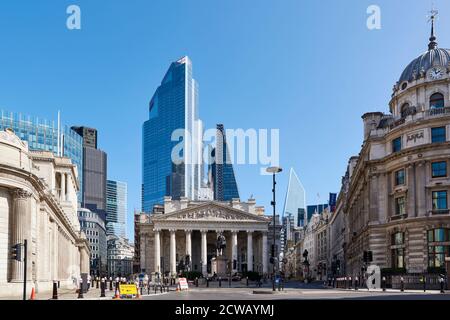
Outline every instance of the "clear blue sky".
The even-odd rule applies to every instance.
[[[194,65],[194,76],[200,84],[200,116],[208,128],[223,122],[227,128],[280,128],[281,164],[286,170],[278,179],[278,205],[282,209],[289,167],[294,167],[306,188],[308,204],[316,204],[318,192],[325,203],[329,192],[337,192],[349,157],[358,153],[362,142],[362,114],[368,111],[386,111],[392,88],[406,65],[427,48],[429,32],[426,16],[432,1],[422,0],[333,0],[247,0],[112,0],[106,1],[70,0],[2,0],[0,6],[0,108],[55,120],[57,111],[61,109],[63,121],[69,125],[86,125],[99,129],[99,146],[108,153],[108,178],[127,181],[129,192],[128,234],[133,235],[132,211],[140,208],[141,165],[141,126],[148,116],[148,103],[170,63],[184,55],[190,55]],[[271,178],[259,175],[259,166],[237,166],[236,171],[242,200],[252,195],[270,212]],[[438,43],[443,47],[450,47],[450,18],[450,4],[443,0],[436,0],[435,5],[441,11],[437,26]],[[71,4],[80,5],[82,12],[82,31],[69,31],[66,27],[66,7]],[[382,12],[382,30],[369,31],[366,27],[366,8],[372,4],[380,5]]]

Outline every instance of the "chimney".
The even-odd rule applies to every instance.
[[[364,125],[364,141],[368,139],[370,136],[371,131],[377,128],[383,115],[383,113],[379,112],[368,112],[370,113],[365,113],[362,117]]]

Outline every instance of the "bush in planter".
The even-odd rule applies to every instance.
[[[245,280],[247,276],[248,277],[249,281],[256,281],[260,280],[261,277],[259,273],[254,271],[243,272],[243,277]]]
[[[201,272],[195,271],[192,271],[188,272],[183,272],[181,275],[182,278],[187,278],[187,280],[195,280],[196,278],[200,278],[199,279],[203,277],[203,274]]]
[[[385,268],[381,269],[381,275],[384,276],[400,275],[405,274],[407,273],[406,268]]]

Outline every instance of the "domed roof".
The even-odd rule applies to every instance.
[[[434,66],[448,66],[450,61],[450,49],[433,48],[435,49],[431,49],[414,60],[409,64],[403,72],[399,80],[399,84],[405,81],[411,81],[418,77],[419,73],[423,71],[426,72],[430,68]]]
[[[409,64],[403,72],[399,80],[399,84],[405,81],[411,81],[418,78],[420,74],[428,71],[431,67],[436,66],[443,66],[445,67],[450,66],[450,49],[444,49],[438,48],[437,38],[435,37],[434,28],[434,24],[438,11],[432,9],[430,18],[431,24],[431,35],[429,39],[428,51],[424,53]]]

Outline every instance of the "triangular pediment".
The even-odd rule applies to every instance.
[[[167,214],[152,217],[155,221],[177,221],[181,220],[200,221],[235,221],[258,222],[269,222],[268,218],[264,216],[260,216],[253,214],[234,208],[214,202],[208,202],[208,203],[184,209]]]

